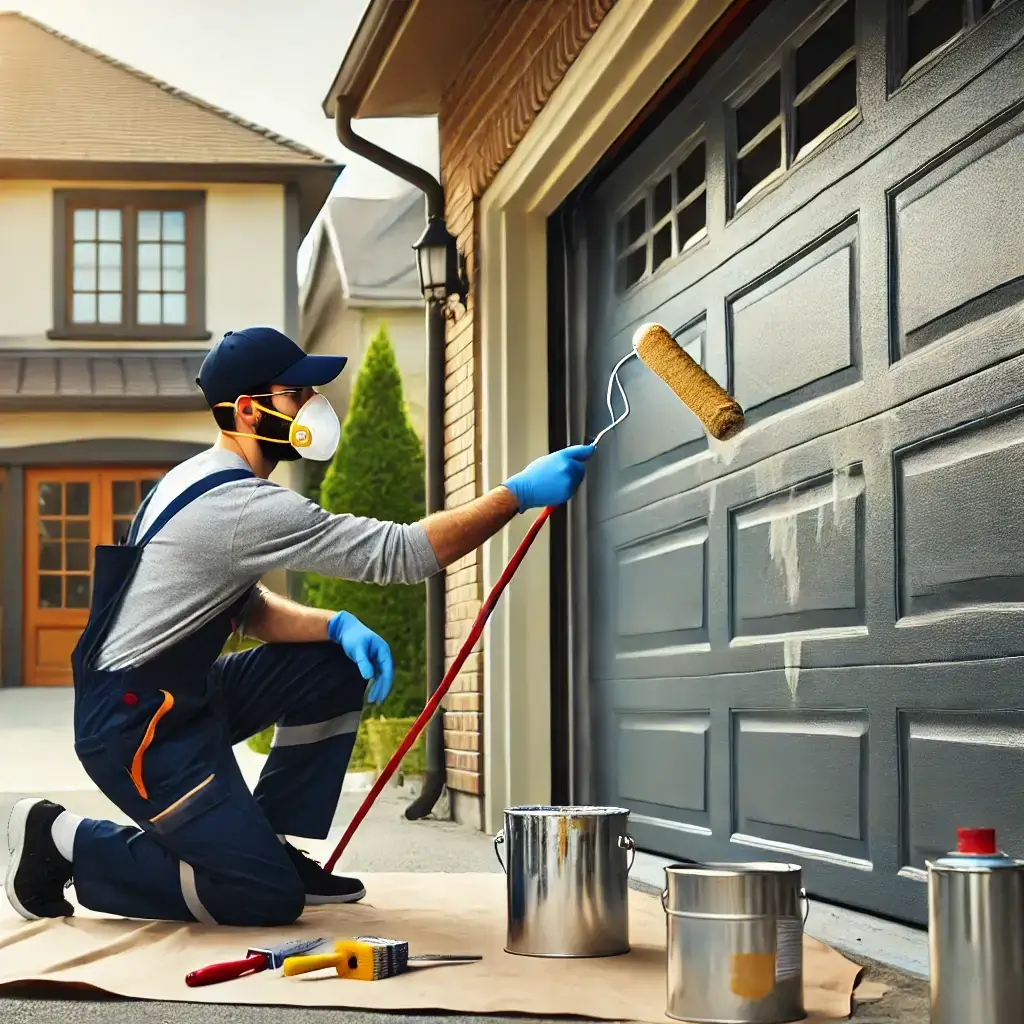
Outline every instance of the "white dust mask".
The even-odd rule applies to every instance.
[[[320,394],[316,394],[302,406],[290,424],[289,433],[289,442],[302,458],[317,461],[326,461],[332,458],[337,449],[340,440],[341,428],[338,416],[328,400]]]

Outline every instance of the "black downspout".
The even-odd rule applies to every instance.
[[[445,502],[444,483],[445,318],[443,309],[435,301],[426,304],[427,359],[426,374],[426,501],[428,514],[443,510]],[[347,149],[405,180],[425,194],[427,219],[444,218],[445,206],[443,187],[430,173],[354,133],[352,126],[353,105],[347,96],[336,99],[335,125],[338,139]],[[437,690],[445,672],[445,574],[442,570],[426,581],[426,650],[427,700]],[[406,819],[419,820],[430,814],[444,791],[446,776],[444,749],[443,712],[434,715],[426,728],[426,774],[422,792],[405,810]]]

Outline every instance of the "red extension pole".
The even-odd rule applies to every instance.
[[[390,759],[350,822],[340,841],[325,865],[327,872],[332,870],[371,807],[437,709],[481,635],[484,627],[500,596],[507,586],[543,526],[553,511],[553,505],[543,509],[531,526],[489,594],[475,620],[469,634],[436,691],[429,700],[395,753]]]

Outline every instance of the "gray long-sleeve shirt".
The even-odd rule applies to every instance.
[[[145,548],[138,569],[98,658],[99,669],[119,669],[145,662],[191,633],[234,602],[268,572],[277,569],[314,572],[324,576],[376,583],[418,583],[440,570],[437,559],[421,524],[403,525],[347,515],[333,515],[288,488],[254,477],[222,485],[204,494],[174,516]],[[194,482],[219,470],[249,467],[239,455],[215,447],[175,467],[161,480],[140,524],[140,538],[166,505]]]

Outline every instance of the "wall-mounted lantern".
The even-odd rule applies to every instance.
[[[417,265],[422,292],[426,301],[438,303],[445,307],[447,315],[453,318],[454,314],[448,307],[448,300],[455,295],[465,308],[468,297],[468,284],[464,258],[458,249],[456,239],[451,235],[442,217],[431,217],[422,235],[413,247],[416,251]]]

